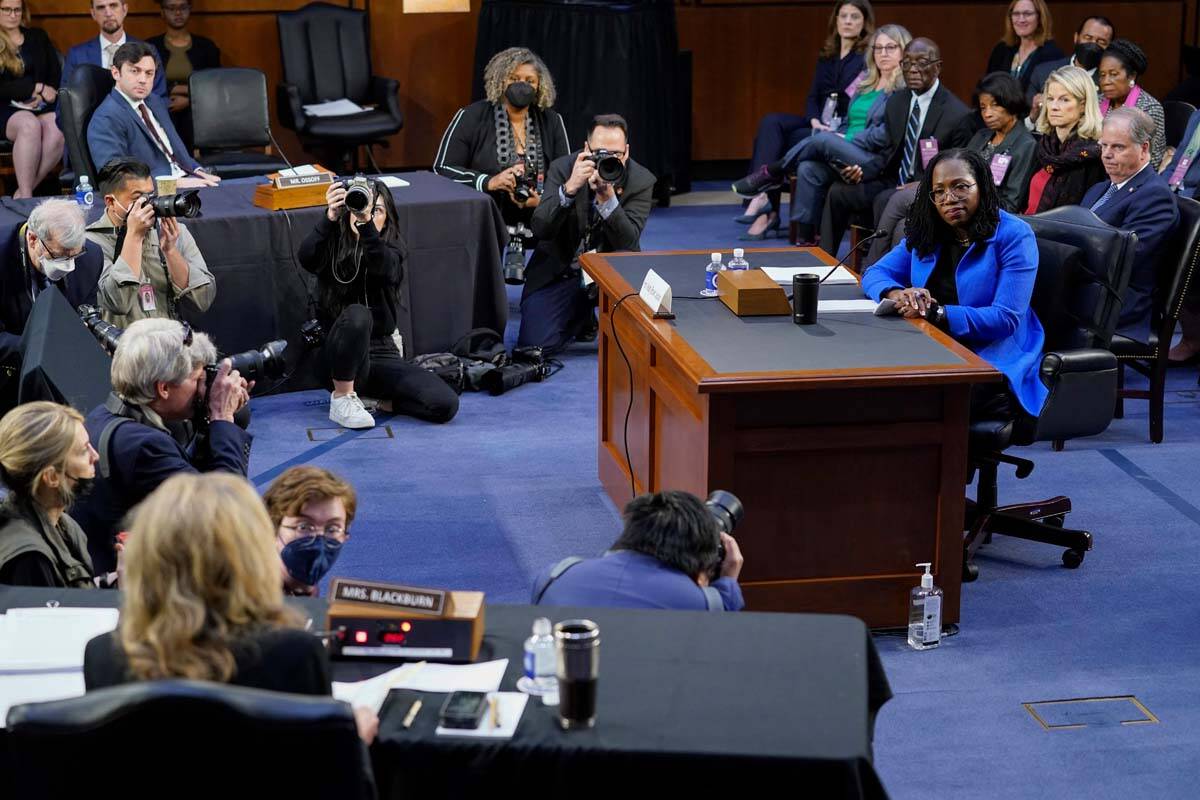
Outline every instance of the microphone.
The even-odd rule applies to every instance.
[[[265,130],[277,153],[285,162],[289,170],[294,170],[293,166],[282,149],[279,145],[274,136],[269,124],[265,125]]]
[[[835,272],[840,267],[844,265],[847,260],[853,256],[855,252],[865,244],[881,237],[889,235],[891,232],[884,229],[878,229],[868,236],[862,239],[850,249],[850,251],[831,268],[828,273],[819,280],[818,284],[822,283]]]

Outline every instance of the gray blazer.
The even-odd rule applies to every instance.
[[[1018,214],[1023,213],[1027,203],[1027,193],[1037,147],[1037,141],[1019,119],[1003,142],[994,149],[994,154],[1007,154],[1012,159],[1001,183],[997,188],[1002,208],[1007,211]],[[975,133],[966,148],[981,153],[993,135],[993,131],[985,128]]]

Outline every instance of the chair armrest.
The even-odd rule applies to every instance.
[[[1113,417],[1117,395],[1118,361],[1110,351],[1097,349],[1081,349],[1071,351],[1046,353],[1041,363],[1040,378],[1049,389],[1050,393],[1038,417],[1034,441],[1062,440],[1099,434],[1109,426]]]
[[[385,110],[398,122],[402,123],[403,117],[398,98],[399,90],[399,84],[397,80],[379,76],[372,76],[368,89],[371,101],[381,110]]]
[[[301,134],[307,126],[307,121],[303,109],[303,104],[297,86],[280,82],[277,86],[277,112],[281,123],[284,127]]]

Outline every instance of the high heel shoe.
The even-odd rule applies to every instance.
[[[763,214],[767,214],[772,213],[776,210],[772,202],[768,202],[767,205],[757,212],[752,214],[748,213],[742,215],[734,218],[735,223],[745,225],[751,225],[757,218]]]
[[[748,233],[738,236],[738,239],[744,241],[761,241],[770,238],[774,238],[779,234],[781,223],[780,217],[772,212],[771,219],[768,223],[766,228],[760,233]]]

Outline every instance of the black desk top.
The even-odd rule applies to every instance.
[[[700,298],[698,292],[704,285],[706,254],[623,254],[606,260],[637,292],[649,268],[653,269],[672,286],[674,319],[668,322],[716,373],[815,371],[882,368],[967,367],[968,362],[900,317],[876,317],[868,313],[820,313],[816,325],[796,326],[789,316],[736,317],[718,298]],[[830,268],[806,250],[746,254],[751,267],[810,267],[821,276]],[[865,299],[858,285],[825,284],[820,287],[820,299]]]

